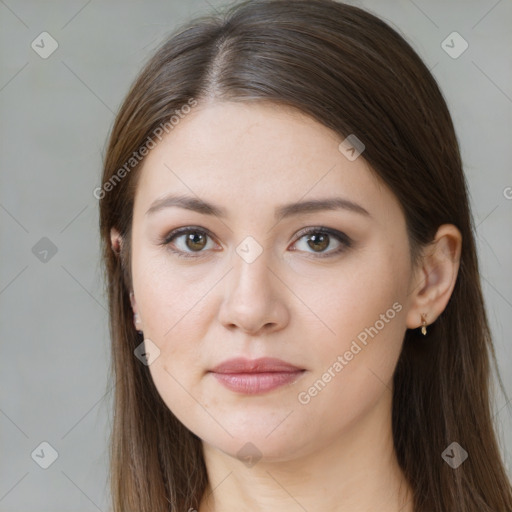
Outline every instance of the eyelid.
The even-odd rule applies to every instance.
[[[347,244],[351,244],[352,242],[351,238],[343,232],[330,228],[322,226],[311,226],[302,229],[297,232],[296,237],[296,241],[303,237],[305,235],[312,233],[324,233],[332,236],[339,239]]]

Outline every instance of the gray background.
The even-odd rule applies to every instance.
[[[0,359],[0,511],[107,511],[109,506],[107,452],[112,394],[107,382],[109,350],[106,303],[100,275],[97,201],[91,192],[99,185],[102,155],[115,112],[145,59],[176,25],[197,14],[215,10],[223,2],[155,0],[149,2],[84,0],[43,2],[15,0],[0,0],[1,71],[0,80],[0,153],[1,157],[0,192],[0,335],[2,355]],[[512,0],[433,1],[419,0],[367,0],[355,3],[381,16],[406,37],[431,69],[448,101],[461,145],[477,229],[482,281],[502,375],[508,395],[512,397],[512,350],[510,340],[512,329],[512,193],[511,152],[512,128],[512,64],[509,56],[512,45]],[[494,406],[509,474],[512,466],[512,421],[506,398],[499,393]],[[30,45],[45,30],[59,43],[56,51],[44,60]],[[470,44],[466,51],[455,59],[444,50],[441,43],[455,30]],[[44,440],[58,452],[58,459],[45,471],[34,461]],[[452,53],[461,47],[461,40],[448,40]]]

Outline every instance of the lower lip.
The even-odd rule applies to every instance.
[[[303,374],[305,370],[298,370],[293,372],[276,372],[244,373],[230,374],[222,373],[213,373],[216,379],[227,388],[232,391],[245,394],[257,394],[267,392],[293,382]]]

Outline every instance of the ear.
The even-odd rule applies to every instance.
[[[116,228],[111,228],[110,237],[111,235],[111,242],[112,248],[115,253],[119,255],[121,251],[122,247],[123,241],[122,237],[119,232]],[[135,298],[133,290],[130,293],[130,299],[131,305],[134,315],[134,320],[133,320],[136,330],[141,331],[142,329],[142,324],[138,312]]]
[[[110,237],[111,235],[111,243],[112,249],[116,254],[120,254],[122,246],[122,238],[119,232],[116,228],[111,228]]]
[[[411,281],[409,291],[410,305],[406,319],[407,328],[414,329],[422,326],[422,315],[425,315],[427,326],[433,323],[444,310],[453,291],[458,273],[462,243],[462,236],[457,227],[451,224],[445,224],[440,226],[433,241],[425,248],[420,262]]]

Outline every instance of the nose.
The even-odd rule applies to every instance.
[[[256,260],[249,263],[236,254],[234,256],[233,270],[229,274],[225,283],[224,294],[225,298],[221,304],[219,312],[219,321],[227,328],[231,330],[238,328],[251,335],[266,334],[285,328],[289,321],[289,309],[286,303],[288,290],[276,272],[269,267],[269,251],[265,250]]]

